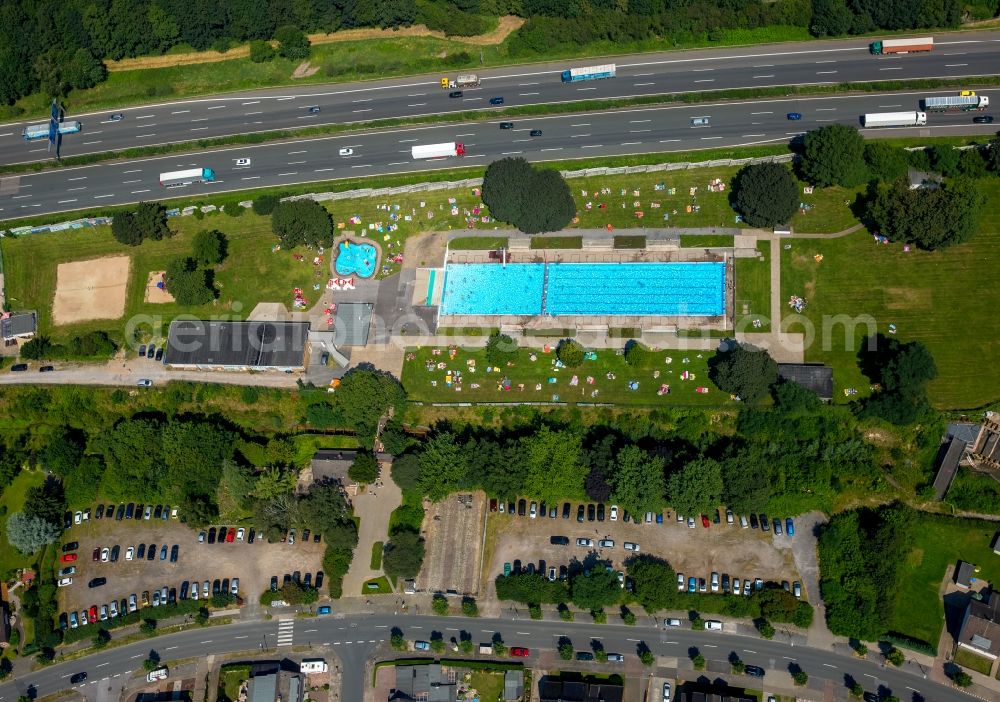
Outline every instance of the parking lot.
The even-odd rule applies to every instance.
[[[647,554],[665,558],[678,573],[708,580],[712,571],[743,579],[749,577],[778,582],[799,580],[791,549],[794,540],[802,537],[775,536],[772,532],[741,528],[737,514],[732,525],[727,525],[723,514],[721,523],[704,528],[699,518],[692,529],[685,523],[678,523],[672,510],[663,514],[663,523],[624,523],[620,515],[617,521],[610,521],[610,509],[606,510],[605,521],[577,521],[578,503],[572,503],[568,520],[563,518],[563,503],[559,503],[555,520],[548,517],[511,516],[507,513],[491,512],[488,519],[496,521],[496,539],[486,577],[491,589],[495,576],[504,573],[504,563],[511,563],[516,570],[519,560],[522,570],[543,560],[546,571],[554,566],[558,576],[561,566],[583,568],[598,562],[608,562],[615,570],[624,571],[624,561],[634,555]],[[549,538],[555,535],[568,537],[568,545],[551,544]],[[635,543],[640,550],[635,552],[624,549],[624,542]],[[590,539],[592,546],[576,545],[579,538]],[[614,541],[614,547],[599,547],[600,540]]]
[[[313,579],[320,569],[324,544],[311,541],[307,544],[300,537],[293,546],[283,542],[271,544],[259,536],[252,545],[247,542],[248,530],[242,541],[207,543],[198,543],[199,530],[194,530],[176,519],[125,520],[97,519],[92,515],[89,521],[67,529],[61,543],[78,542],[76,562],[58,564],[61,568],[76,566],[72,585],[59,588],[60,611],[78,611],[96,604],[98,608],[114,599],[119,601],[135,593],[140,602],[142,592],[164,587],[180,589],[181,582],[239,578],[239,597],[255,603],[260,594],[269,587],[271,577],[277,575],[280,584],[285,574],[301,573],[302,579],[308,572]],[[94,549],[112,548],[119,545],[118,562],[94,562],[91,555]],[[90,589],[87,584],[94,578],[106,578],[106,584]],[[177,562],[171,562],[171,550],[175,544],[178,548]],[[148,561],[149,544],[155,544],[155,557]],[[125,560],[128,547],[134,547],[133,561]],[[163,544],[168,547],[165,560],[160,559]],[[143,559],[138,558],[140,544],[145,545]]]
[[[446,592],[451,590],[464,595],[478,595],[482,532],[487,502],[481,492],[452,495],[442,502],[429,505],[424,523],[426,545],[426,556],[418,581],[419,588],[432,592]]]

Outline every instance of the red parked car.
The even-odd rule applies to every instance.
[[[96,605],[92,605],[89,610],[89,617],[90,623],[96,623],[98,620],[98,609]]]
[[[520,647],[512,647],[510,651],[511,656],[520,657],[528,657],[530,652],[528,648]]]
[[[705,515],[701,515],[702,524],[704,528],[709,528],[710,524],[710,522],[707,516]]]
[[[226,537],[226,543],[231,543],[234,541],[236,533],[234,529],[231,529],[227,532]]]
[[[100,561],[100,557],[101,549],[98,547],[93,550],[92,555],[92,562],[96,562]]]
[[[59,558],[62,563],[72,563],[77,561],[77,553],[66,553]]]

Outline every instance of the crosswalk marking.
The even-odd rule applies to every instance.
[[[277,641],[277,646],[291,646],[293,642],[295,620],[291,619],[286,620],[281,620],[278,622]]]

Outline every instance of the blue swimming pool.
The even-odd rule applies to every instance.
[[[337,256],[334,267],[338,275],[347,276],[355,274],[362,278],[369,278],[374,274],[377,261],[377,251],[374,245],[367,243],[358,243],[346,240],[341,242],[337,248]]]
[[[452,264],[447,267],[440,313],[446,315],[610,315],[717,316],[725,313],[725,264],[721,262],[673,263],[593,263],[527,264]]]

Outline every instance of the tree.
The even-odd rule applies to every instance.
[[[807,181],[819,187],[839,186],[854,187],[863,183],[867,180],[868,175],[864,159],[865,141],[856,127],[839,124],[831,124],[809,131],[804,138],[801,167]]]
[[[368,485],[375,482],[379,475],[379,465],[373,454],[366,451],[359,451],[356,456],[348,472],[348,477],[356,483]]]
[[[853,15],[846,5],[844,0],[813,0],[812,6],[813,12],[810,27],[810,32],[816,36],[837,36],[847,34],[851,27],[853,19]]]
[[[180,257],[172,260],[166,267],[165,276],[166,289],[173,297],[178,304],[189,306],[201,305],[211,301],[215,295],[215,291],[210,287],[207,272],[199,268],[196,260],[189,257]]]
[[[144,669],[149,672],[154,670],[160,667],[161,658],[157,651],[151,649],[147,657],[143,662]]]
[[[272,231],[280,239],[283,246],[290,249],[302,245],[329,247],[332,243],[333,229],[332,221],[326,209],[317,202],[308,199],[279,202],[274,208],[272,214]]]
[[[280,198],[275,195],[265,194],[259,196],[253,200],[252,208],[255,213],[262,216],[271,215],[276,207],[280,203]]]
[[[80,90],[91,88],[105,81],[107,77],[107,69],[103,62],[89,48],[78,48],[62,66],[62,78],[68,88]]]
[[[804,670],[798,669],[792,674],[792,679],[796,685],[803,686],[807,684],[809,676]]]
[[[984,199],[972,180],[958,179],[933,189],[910,190],[906,183],[900,182],[890,185],[880,185],[870,191],[867,201],[868,215],[880,229],[881,233],[893,241],[915,244],[925,250],[935,250],[967,241],[976,230]]]
[[[856,681],[853,681],[850,687],[849,692],[852,697],[858,699],[862,697],[864,693],[864,689],[862,685]]]
[[[585,479],[588,471],[581,461],[581,437],[572,430],[554,431],[543,425],[534,435],[523,437],[518,444],[524,484],[526,489],[539,499],[553,504],[561,499],[582,496]]]
[[[53,543],[59,538],[61,531],[60,527],[52,524],[41,517],[26,514],[22,512],[16,512],[11,514],[7,521],[6,537],[9,543],[24,554],[33,554],[46,545]]]
[[[957,687],[964,688],[969,686],[973,683],[971,676],[966,671],[959,669],[952,676],[952,680]]]
[[[989,142],[986,151],[986,161],[989,169],[996,174],[1000,176],[1000,139],[994,139]]]
[[[264,469],[257,477],[254,484],[253,495],[260,500],[268,500],[277,496],[290,493],[294,488],[297,482],[297,473],[292,470],[285,470],[275,467]]]
[[[446,432],[433,436],[425,445],[419,459],[419,484],[422,493],[435,501],[439,501],[455,490],[465,481],[466,471],[465,457],[453,434]]]
[[[333,411],[338,421],[354,429],[361,445],[369,446],[373,444],[379,420],[384,415],[401,412],[405,404],[406,393],[398,379],[388,372],[380,371],[370,364],[363,363],[349,370],[343,377],[334,395],[334,406]]]
[[[105,648],[111,640],[111,634],[106,628],[99,628],[92,640],[92,644],[95,649]]]
[[[774,626],[765,620],[763,620],[758,626],[758,631],[761,637],[766,640],[772,640],[776,632]]]
[[[721,469],[721,464],[711,459],[704,458],[689,462],[669,476],[667,487],[668,499],[678,513],[688,515],[704,514],[713,509],[720,503],[723,487]]]
[[[535,169],[524,158],[505,158],[491,163],[484,176],[483,189],[483,201],[489,206],[491,215],[496,219],[510,223],[525,233],[536,233],[548,231],[559,231],[569,224],[575,215],[576,209],[569,187],[559,172],[553,170]]]
[[[147,636],[152,636],[156,633],[157,625],[157,620],[153,619],[143,619],[143,620],[139,627],[141,633]]]
[[[949,145],[933,145],[927,149],[931,168],[936,171],[947,177],[951,177],[955,175],[957,171],[960,158],[962,152]]]
[[[667,562],[653,557],[644,556],[630,560],[627,565],[627,573],[632,582],[636,598],[646,611],[651,614],[667,608],[671,605],[676,597],[676,573]]]
[[[275,50],[269,42],[262,40],[255,40],[250,43],[249,48],[250,52],[249,56],[251,61],[255,63],[261,63],[273,60],[277,54]]]
[[[627,364],[634,367],[641,365],[649,355],[649,350],[640,343],[634,340],[630,340],[625,346],[624,351],[624,359]]]
[[[195,616],[195,621],[199,626],[203,626],[207,625],[210,619],[210,613],[207,607],[202,606],[198,610]]]
[[[579,366],[583,363],[585,351],[582,345],[578,342],[572,339],[563,339],[558,344],[556,350],[557,358],[568,368],[574,368]]]
[[[898,648],[892,647],[885,655],[886,659],[894,666],[899,667],[905,663],[905,656]]]
[[[39,335],[29,340],[22,345],[20,350],[20,354],[22,358],[30,360],[39,360],[44,359],[57,352],[59,347],[53,344],[50,338],[44,335]]]
[[[733,185],[733,205],[747,223],[755,227],[773,227],[780,224],[785,224],[798,209],[799,195],[790,171],[785,165],[774,163],[767,163],[746,166],[736,175]]]
[[[988,176],[987,163],[984,157],[984,153],[977,148],[972,148],[960,152],[959,162],[956,171],[956,175],[962,178],[969,179],[978,179]]]
[[[859,363],[864,371],[873,381],[881,385],[881,391],[868,398],[861,406],[860,417],[878,417],[899,425],[911,424],[927,408],[926,383],[937,377],[938,372],[933,358],[928,349],[919,341],[904,343],[878,334],[875,338],[875,350],[870,350],[864,343],[859,354]]]
[[[706,662],[704,655],[697,651],[691,658],[692,664],[695,670],[701,670],[705,668]]]
[[[596,611],[616,603],[621,599],[621,587],[615,572],[601,568],[597,568],[585,575],[576,575],[572,580],[570,589],[572,602],[583,610]]]
[[[402,651],[407,650],[407,645],[404,637],[402,631],[395,627],[393,627],[390,638],[390,644],[392,649],[396,651]]]
[[[468,617],[478,617],[478,606],[476,600],[471,597],[464,597],[461,604],[462,614]]]
[[[635,445],[630,445],[623,448],[619,454],[616,463],[616,469],[610,479],[613,500],[635,514],[651,511],[658,511],[662,506],[666,490],[663,461],[653,457]]]
[[[67,506],[63,488],[61,481],[53,476],[47,476],[42,485],[30,487],[26,492],[23,509],[24,513],[44,520],[57,528],[61,528],[63,520],[63,514]]]
[[[383,570],[389,577],[399,579],[413,578],[418,574],[423,562],[424,554],[424,541],[419,535],[408,531],[404,531],[396,534],[386,543],[383,558]]]
[[[872,177],[879,180],[890,182],[903,178],[907,175],[909,165],[907,158],[907,153],[904,149],[885,142],[867,142],[864,146],[864,160]]]
[[[391,419],[385,425],[380,435],[380,438],[384,451],[394,456],[401,456],[408,449],[412,442],[410,437],[406,432],[402,424],[396,419]]]
[[[772,385],[777,381],[778,373],[777,365],[767,352],[735,341],[729,341],[729,350],[717,352],[709,361],[709,377],[721,390],[739,396],[744,402],[753,403],[765,397]]]
[[[8,657],[4,657],[0,659],[0,680],[6,680],[12,674],[13,670],[13,663]]]
[[[561,642],[558,647],[558,652],[561,659],[568,661],[572,659],[574,654],[574,650],[572,644],[568,642]]]
[[[565,602],[569,596],[565,583],[561,581],[551,582],[541,574],[521,572],[507,576],[499,575],[495,580],[497,598],[501,600],[509,600],[527,604],[556,604]]]
[[[420,476],[420,459],[416,454],[408,453],[396,458],[393,462],[391,468],[391,477],[401,490],[405,492],[413,490],[419,486]]]
[[[281,57],[297,60],[305,59],[309,57],[310,53],[310,42],[302,30],[293,25],[285,25],[277,29],[275,33],[275,39],[279,42],[278,53]]]
[[[485,356],[488,363],[492,366],[505,367],[508,361],[512,361],[516,356],[517,348],[517,342],[507,335],[502,334],[497,330],[490,335],[485,348]]]
[[[444,616],[448,614],[450,609],[447,598],[443,595],[439,594],[435,594],[432,599],[432,609],[435,614],[439,616]]]
[[[193,256],[200,265],[208,266],[221,263],[226,258],[227,244],[226,238],[219,230],[202,230],[195,234],[192,244],[193,250]]]

